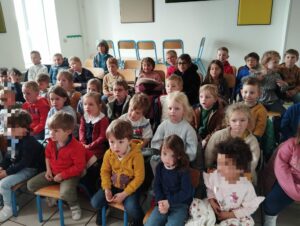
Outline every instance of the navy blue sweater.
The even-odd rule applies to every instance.
[[[296,135],[298,126],[300,122],[300,103],[292,105],[288,108],[282,117],[281,122],[280,130],[281,134],[281,142],[283,142],[292,137],[295,137]]]

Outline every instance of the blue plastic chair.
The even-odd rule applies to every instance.
[[[124,218],[123,222],[123,226],[128,226],[128,215],[122,203],[109,203],[108,205],[109,207],[113,207],[123,211],[123,218]],[[106,206],[103,206],[102,209],[102,226],[106,226]]]
[[[132,50],[134,54],[135,57],[132,58],[137,59],[138,59],[137,48],[136,42],[133,40],[119,40],[118,43],[119,62],[120,67],[123,68],[124,60],[121,55],[121,50]]]
[[[114,44],[112,40],[106,40],[108,44],[110,50],[111,48],[112,50],[114,58],[115,56],[116,58],[116,54]]]
[[[182,53],[184,53],[184,45],[182,40],[180,39],[170,39],[168,40],[164,40],[162,44],[163,52],[163,63],[165,63],[166,65],[165,50],[169,49],[169,50],[173,49],[171,50],[181,50]]]
[[[204,37],[202,37],[199,48],[197,56],[195,59],[194,63],[198,65],[200,70],[205,77],[206,74],[206,69],[203,63],[201,58],[202,56],[203,51],[206,38]]]
[[[157,54],[156,45],[154,41],[148,40],[144,40],[142,41],[138,41],[137,44],[137,49],[138,59],[141,60],[140,50],[149,50],[154,51],[155,62],[158,63],[158,59]]]

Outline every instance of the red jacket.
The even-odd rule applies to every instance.
[[[104,116],[104,118],[102,115],[102,118],[94,124],[94,126],[92,134],[92,141],[93,142],[88,145],[87,149],[91,151],[96,155],[97,159],[102,159],[105,152],[108,147],[105,145],[107,141],[106,134],[106,130],[109,124],[109,122],[108,118]],[[79,139],[82,144],[86,144],[86,140],[85,135],[86,131],[85,124],[86,123],[85,116],[82,116],[81,119],[80,124],[79,135]]]
[[[31,129],[33,133],[33,135],[37,135],[38,134],[44,130],[47,117],[50,107],[47,99],[43,97],[38,97],[37,101],[34,103],[25,102],[22,106],[22,109],[27,110],[30,114],[32,118],[32,122],[30,126]]]
[[[86,164],[87,153],[85,149],[82,144],[73,137],[72,137],[70,141],[63,147],[57,150],[56,143],[50,138],[46,147],[45,153],[45,157],[49,160],[50,165],[53,175],[61,173],[64,180],[76,176],[80,176],[85,168]]]

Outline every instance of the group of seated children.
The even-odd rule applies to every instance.
[[[50,77],[44,72],[40,62],[41,57],[37,51],[30,53],[35,66],[28,71],[28,81],[21,86],[19,72],[14,69],[10,70],[1,69],[1,85],[5,87],[0,92],[0,99],[4,109],[0,111],[0,136],[7,141],[7,152],[1,147],[0,182],[0,193],[3,198],[3,207],[0,211],[0,223],[12,216],[11,197],[11,187],[19,182],[30,179],[27,184],[29,191],[34,192],[44,186],[60,183],[60,196],[70,207],[73,220],[79,220],[82,214],[77,195],[77,185],[81,182],[86,188],[93,207],[98,209],[96,223],[101,226],[103,216],[101,209],[111,202],[123,203],[125,209],[135,225],[143,225],[144,213],[139,202],[141,187],[149,173],[144,161],[143,152],[147,147],[160,151],[160,155],[152,155],[150,162],[154,177],[153,189],[155,198],[155,207],[145,225],[184,225],[188,217],[189,206],[195,194],[189,171],[190,166],[209,172],[203,174],[208,200],[220,225],[255,225],[251,216],[262,201],[265,215],[265,226],[276,225],[276,218],[279,212],[294,201],[300,201],[299,134],[290,134],[296,138],[285,137],[286,141],[279,146],[277,155],[268,161],[275,164],[275,175],[265,199],[256,195],[252,184],[259,185],[257,171],[259,160],[264,156],[261,144],[267,127],[267,111],[274,111],[286,118],[282,100],[297,100],[299,87],[300,73],[295,64],[299,56],[296,50],[288,50],[285,55],[285,63],[279,66],[280,55],[275,51],[267,51],[263,56],[259,66],[259,56],[255,53],[250,53],[245,57],[246,65],[238,70],[236,88],[230,90],[226,84],[226,76],[235,75],[235,71],[228,61],[228,48],[218,49],[217,59],[210,63],[203,84],[195,65],[188,54],[183,54],[176,59],[176,52],[170,51],[166,54],[169,65],[168,74],[165,79],[155,68],[155,62],[150,58],[143,58],[140,75],[135,85],[135,94],[131,97],[128,93],[128,85],[124,78],[118,71],[118,61],[108,55],[108,43],[102,42],[98,45],[99,51],[94,61],[95,66],[101,66],[108,73],[104,76],[101,95],[101,82],[82,66],[79,57],[73,57],[69,59],[70,70],[61,70],[64,66],[62,54],[54,54],[55,64],[50,68]],[[274,119],[275,132],[279,137],[283,121],[279,117]],[[154,127],[150,117],[154,110],[160,116],[155,119],[158,126]],[[232,95],[238,96],[239,102],[230,104]],[[288,113],[293,120],[298,125],[298,115]],[[37,140],[46,141],[46,151]],[[46,167],[42,166],[42,157],[46,159]],[[20,90],[24,100],[17,98]],[[47,90],[50,82],[55,84]],[[16,103],[21,103],[21,111]]]

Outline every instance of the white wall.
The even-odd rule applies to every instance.
[[[1,2],[6,28],[6,33],[0,33],[0,67],[9,67],[7,68],[15,67],[21,70],[24,70],[25,68],[20,42],[18,28],[15,14],[14,3],[13,5],[13,0],[2,0]]]
[[[155,10],[154,8],[155,19],[155,23],[146,23],[120,24],[120,14],[119,1],[95,0],[84,0],[86,17],[86,30],[88,34],[88,51],[93,52],[95,48],[94,45],[96,39],[113,39],[116,45],[118,40],[123,39],[146,40],[154,40],[157,45],[160,58],[162,54],[161,44],[164,39],[179,38],[184,41],[185,51],[192,56],[196,55],[198,50],[201,38],[206,36],[206,42],[203,57],[206,63],[212,60],[215,56],[217,47],[224,46],[229,47],[230,53],[230,62],[237,66],[244,64],[243,58],[248,52],[255,51],[261,55],[267,50],[273,49],[279,51],[282,55],[284,46],[288,15],[290,0],[273,0],[272,20],[271,25],[247,26],[237,26],[238,0],[221,0],[178,3],[167,3],[163,0],[155,0]]]

